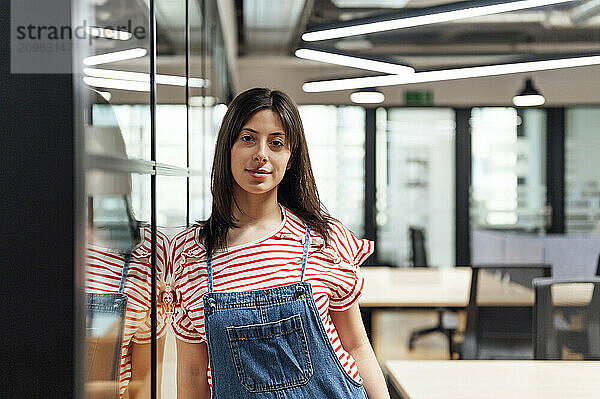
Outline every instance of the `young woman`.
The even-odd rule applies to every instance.
[[[295,103],[284,93],[263,88],[255,88],[242,93],[233,100],[226,113],[218,135],[212,172],[212,214],[207,220],[182,232],[173,238],[172,255],[176,291],[181,305],[175,315],[173,325],[177,339],[177,398],[214,398],[218,399],[269,398],[367,398],[372,399],[389,398],[383,376],[365,333],[357,303],[363,284],[358,267],[373,251],[373,242],[358,239],[338,221],[330,217],[321,207],[310,163],[302,123]]]

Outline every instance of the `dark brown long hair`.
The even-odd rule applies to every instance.
[[[197,221],[200,225],[199,237],[204,243],[207,252],[225,248],[228,229],[239,227],[233,215],[234,197],[234,181],[231,169],[231,150],[244,124],[258,111],[269,109],[276,113],[282,122],[291,152],[291,166],[286,172],[278,188],[278,202],[290,210],[321,236],[327,243],[330,230],[328,220],[330,216],[320,202],[311,166],[302,122],[295,102],[283,92],[264,88],[254,88],[241,93],[231,102],[221,124],[217,139],[211,175],[212,210],[211,215],[206,221]]]

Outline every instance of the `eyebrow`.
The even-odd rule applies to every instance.
[[[285,138],[285,133],[283,132],[273,132],[268,134],[271,135],[284,136]],[[251,132],[254,133],[258,133],[257,131],[253,129],[248,127],[244,127],[243,129],[242,127],[242,131],[246,130]]]

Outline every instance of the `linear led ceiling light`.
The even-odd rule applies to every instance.
[[[122,40],[130,40],[133,36],[131,32],[112,29],[103,28],[92,26],[86,26],[85,29],[86,33],[92,36],[109,39]]]
[[[95,78],[97,77],[84,76],[83,81],[88,85],[94,87],[98,87],[116,89],[132,91],[150,92],[150,87],[149,83],[145,82],[127,80],[115,79]]]
[[[106,101],[110,101],[112,97],[112,94],[110,92],[104,91],[100,91],[98,92]]]
[[[409,74],[414,73],[414,68],[408,66],[378,61],[357,57],[310,49],[298,49],[295,53],[296,56],[300,58],[356,68],[361,69],[398,75]]]
[[[143,48],[136,48],[132,49],[114,52],[91,56],[83,59],[84,65],[96,65],[113,62],[131,59],[142,57],[147,54],[147,50]]]
[[[148,73],[125,71],[105,69],[95,68],[84,68],[84,74],[91,77],[108,80],[128,81],[137,82],[148,84],[148,90],[144,91],[149,91],[150,76]],[[186,78],[183,76],[171,75],[164,75],[156,74],[156,84],[180,86],[185,86],[186,82]],[[189,86],[199,88],[208,87],[208,80],[197,78],[189,78]],[[99,86],[103,88],[108,86]]]
[[[305,92],[319,92],[376,87],[440,81],[491,76],[567,68],[600,64],[600,55],[589,56],[541,61],[536,61],[508,64],[503,64],[422,72],[416,72],[411,75],[390,75],[370,77],[353,78],[310,82],[304,83],[302,87]]]
[[[501,13],[575,1],[573,0],[521,0],[489,5],[474,6],[456,10],[435,12],[431,14],[409,17],[400,18],[384,21],[367,23],[356,25],[303,33],[302,40],[309,42],[353,36],[412,27],[446,22],[475,17]]]

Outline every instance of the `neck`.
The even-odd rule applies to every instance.
[[[241,227],[263,224],[280,223],[282,219],[281,211],[277,201],[277,188],[274,189],[267,193],[257,195],[249,193],[236,186],[234,189],[234,196],[237,206],[233,203],[233,215],[237,221],[237,224]]]

